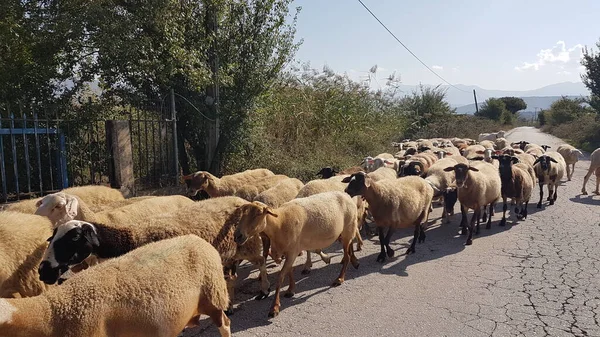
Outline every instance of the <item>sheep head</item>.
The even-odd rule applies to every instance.
[[[77,197],[59,191],[58,193],[50,194],[42,198],[36,203],[37,209],[35,213],[37,215],[48,217],[53,225],[64,223],[68,221],[73,220],[77,217],[79,204]]]
[[[345,192],[349,194],[352,197],[358,196],[363,194],[365,189],[369,188],[371,184],[371,178],[367,174],[363,172],[359,172],[351,175],[352,176],[347,177],[342,180],[343,183],[349,183],[345,190]]]
[[[97,233],[93,224],[87,222],[76,220],[71,220],[57,227],[52,236],[47,240],[50,242],[45,252],[41,263],[38,270],[40,276],[40,280],[47,284],[52,284],[56,283],[61,275],[69,269],[69,267],[81,263],[93,253],[100,245]]]
[[[537,158],[534,163],[534,166],[539,164],[539,165],[543,171],[549,171],[551,167],[551,162],[558,163],[555,159],[551,157],[546,155],[542,155]]]
[[[208,186],[209,182],[212,178],[212,176],[208,172],[204,171],[200,171],[184,176],[181,178],[186,182],[187,186],[187,194],[192,197],[196,195],[200,190],[204,190]]]
[[[455,178],[457,187],[462,188],[464,188],[467,180],[468,180],[468,174],[469,170],[472,171],[476,172],[480,171],[477,168],[469,166],[469,165],[461,163],[457,164],[457,165],[445,168],[444,169],[445,172],[450,172],[454,171],[455,173]]]
[[[315,175],[320,176],[324,179],[326,179],[332,177],[338,173],[339,173],[337,170],[331,167],[324,167]]]
[[[268,206],[255,200],[254,202],[240,206],[237,211],[239,214],[239,221],[234,234],[234,240],[238,245],[242,245],[251,237],[264,231],[266,227],[266,217],[269,215],[275,217],[279,216]]]

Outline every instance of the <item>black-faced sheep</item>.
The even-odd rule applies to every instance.
[[[600,148],[594,150],[590,156],[590,165],[586,174],[584,178],[582,190],[581,191],[583,195],[587,195],[586,186],[587,183],[592,174],[599,168],[600,168]],[[598,189],[598,180],[595,193],[600,195],[600,191]]]
[[[449,215],[453,214],[454,206],[457,200],[457,192],[455,188],[450,188],[454,178],[452,174],[444,171],[445,168],[454,166],[459,163],[468,163],[467,159],[461,156],[454,156],[439,160],[430,167],[426,175],[426,181],[431,184],[434,190],[434,198],[442,198],[443,200],[442,218],[446,218],[446,222],[450,222]]]
[[[208,315],[219,330],[222,337],[231,337],[230,320],[223,314],[229,301],[220,258],[215,249],[203,239],[192,234],[147,245],[76,275],[59,287],[54,287],[41,295],[33,298],[0,300],[0,336],[71,337],[138,336],[175,337],[187,326],[197,326],[201,315]]]
[[[401,169],[400,176],[409,176],[411,175],[424,176],[431,165],[433,165],[438,159],[436,155],[432,153],[420,153],[410,157],[404,164]]]
[[[433,187],[421,177],[412,176],[396,179],[390,179],[374,182],[367,174],[358,173],[344,179],[348,184],[346,191],[351,197],[362,196],[368,202],[370,211],[379,229],[379,236],[381,251],[377,258],[377,262],[385,262],[386,254],[390,257],[394,256],[394,251],[389,245],[391,236],[396,228],[405,228],[414,227],[414,239],[407,253],[415,252],[415,245],[417,241],[421,242],[425,241],[425,231],[424,222],[427,221],[434,192]],[[388,227],[388,233],[384,236],[384,227]]]
[[[504,226],[506,222],[507,198],[513,198],[516,202],[516,206],[515,211],[517,219],[521,220],[526,218],[528,213],[527,208],[533,189],[534,183],[529,172],[518,164],[519,160],[517,157],[504,155],[494,157],[499,160],[499,172],[501,180],[501,195],[503,199],[503,217],[499,226]],[[524,165],[528,164],[520,164]]]
[[[547,199],[552,206],[557,199],[557,191],[560,181],[564,175],[566,169],[566,165],[561,155],[557,152],[548,152],[537,158],[534,164],[534,170],[538,179],[538,182],[540,190],[540,199],[537,205],[537,208],[542,208],[543,190],[543,186],[547,184],[549,195]]]
[[[274,176],[273,172],[267,169],[252,169],[219,178],[206,171],[200,171],[181,177],[188,185],[188,196],[195,196],[199,191],[204,190],[210,197],[229,196],[233,195],[237,189],[249,183],[270,176]]]
[[[219,252],[226,268],[235,270],[235,265],[244,259],[259,267],[261,284],[261,292],[256,299],[265,298],[269,293],[269,282],[260,237],[252,237],[244,246],[238,246],[234,241],[233,234],[240,218],[239,207],[250,202],[237,197],[230,196],[209,199],[193,203],[167,215],[146,219],[137,223],[121,222],[106,224],[73,220],[59,226],[53,235],[39,268],[40,278],[48,284],[53,284],[68,267],[75,265],[92,256],[101,260],[119,256],[146,244],[168,238],[190,234],[197,235],[211,243]],[[230,297],[233,301],[233,280],[230,280]]]
[[[293,297],[295,290],[295,284],[293,276],[293,264],[299,253],[304,250],[310,251],[324,249],[340,238],[343,249],[342,269],[339,276],[333,285],[341,285],[344,281],[347,268],[349,262],[358,269],[359,263],[352,250],[352,241],[356,234],[357,226],[356,203],[346,193],[336,191],[317,194],[309,197],[295,199],[276,209],[272,209],[266,205],[255,202],[241,207],[243,213],[234,238],[239,245],[244,244],[248,238],[254,237],[259,233],[264,232],[271,240],[273,256],[285,256],[285,262],[279,274],[277,282],[274,302],[269,313],[269,317],[275,317],[280,312],[280,289],[286,275],[290,281],[285,297]]]
[[[486,228],[490,228],[493,207],[501,195],[501,181],[496,168],[487,162],[479,161],[469,163],[470,165],[464,164],[460,164],[444,169],[447,173],[454,171],[458,192],[458,198],[461,204],[461,212],[466,215],[467,209],[473,209],[474,213],[468,228],[468,237],[465,245],[471,245],[475,222],[477,222],[477,229],[476,233],[479,233],[481,214],[482,208],[489,206],[490,215],[488,219]],[[460,223],[463,227],[463,233],[465,233],[465,223]]]

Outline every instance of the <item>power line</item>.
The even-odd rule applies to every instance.
[[[358,0],[359,3],[378,21],[396,41],[400,43],[404,48],[424,66],[431,72],[443,81],[452,87],[460,91],[465,92],[470,92],[459,88],[449,82],[437,73],[426,64],[416,55],[402,42],[396,37],[394,33],[390,31],[384,23],[365,5],[362,0]]]

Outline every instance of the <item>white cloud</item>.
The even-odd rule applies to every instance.
[[[559,75],[571,75],[572,73],[573,72],[562,70],[564,71],[560,71],[556,73]]]
[[[443,66],[435,65],[434,66],[433,64],[432,69],[437,70],[443,70]]]
[[[452,70],[452,72],[456,73],[459,72],[459,67],[453,67]]]
[[[519,71],[530,70],[536,71],[545,66],[550,65],[557,65],[563,67],[566,65],[578,65],[582,57],[582,52],[583,44],[577,44],[570,48],[567,48],[566,43],[561,40],[556,43],[552,48],[546,49],[542,49],[537,55],[537,61],[532,63],[528,62],[523,62],[522,66],[516,66],[515,70]]]

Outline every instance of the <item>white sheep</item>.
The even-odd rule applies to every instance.
[[[482,141],[478,144],[480,145],[486,148],[486,149],[490,149],[494,150],[495,148],[495,142],[490,140],[485,140],[483,141]]]
[[[40,202],[35,214],[45,216],[49,218],[55,227],[70,220],[79,220],[108,223],[125,222],[133,223],[143,221],[151,216],[174,211],[183,206],[193,204],[192,200],[184,196],[179,195],[152,197],[154,198],[144,198],[134,203],[128,203],[127,200],[123,200],[124,206],[96,213],[92,212],[84,201],[73,195],[60,192],[45,196]]]
[[[479,134],[478,139],[479,142],[486,140],[490,140],[493,141],[498,138],[504,138],[505,134],[505,132],[503,131],[497,131],[499,132],[491,133],[483,133]]]
[[[31,214],[26,214],[10,211],[0,212],[0,297],[28,297],[40,295],[48,287],[38,279],[37,269],[47,246],[47,240],[52,233],[51,223],[47,218]]]
[[[591,153],[590,158],[590,165],[588,171],[584,177],[583,186],[581,191],[583,195],[587,195],[586,186],[587,183],[592,174],[599,168],[600,168],[600,148],[598,148]],[[598,181],[597,179],[597,184],[595,193],[600,195],[600,191],[598,188]]]
[[[344,179],[349,184],[345,191],[352,197],[361,196],[368,202],[370,211],[378,227],[381,252],[377,258],[377,262],[384,262],[387,254],[390,258],[395,254],[389,243],[395,228],[403,228],[414,227],[414,239],[407,253],[414,252],[417,240],[422,243],[425,239],[425,231],[424,222],[427,221],[434,192],[433,187],[421,177],[411,176],[395,179],[388,179],[375,182],[365,173],[358,173]],[[388,234],[384,237],[383,227],[388,227]]]
[[[562,144],[557,148],[557,152],[561,154],[565,161],[567,177],[568,181],[571,181],[572,177],[575,167],[575,165],[578,161],[580,156],[584,156],[582,152],[574,147],[568,144]]]
[[[468,237],[465,245],[471,245],[475,222],[477,222],[476,234],[479,233],[481,214],[482,208],[489,206],[489,211],[490,215],[487,221],[486,228],[491,228],[491,221],[494,205],[501,195],[501,181],[496,167],[484,161],[476,161],[469,164],[458,164],[453,167],[446,168],[445,172],[453,172],[454,170],[458,193],[458,198],[461,204],[461,213],[463,213],[465,220],[467,209],[473,209],[474,213],[468,228]],[[460,223],[463,228],[463,235],[466,231],[466,222]]]
[[[120,191],[103,185],[88,185],[84,186],[72,187],[62,190],[61,192],[74,195],[85,201],[93,211],[98,211],[110,204],[115,202],[124,200],[124,198]],[[6,206],[3,210],[18,212],[29,214],[33,214],[37,211],[41,197],[33,199],[23,200]]]
[[[262,192],[276,185],[281,181],[290,178],[285,175],[274,175],[272,176],[268,176],[264,178],[256,180],[244,185],[237,189],[234,195],[246,200],[251,201],[255,198]]]
[[[256,299],[265,298],[269,293],[269,282],[260,237],[253,237],[243,246],[235,245],[233,234],[239,220],[239,207],[250,202],[237,197],[229,196],[208,199],[196,202],[170,213],[136,222],[132,220],[107,224],[72,220],[59,226],[51,239],[39,269],[40,278],[49,285],[57,282],[63,271],[70,266],[75,265],[93,256],[100,261],[122,255],[140,246],[167,238],[190,234],[197,235],[211,243],[221,255],[225,268],[235,274],[235,267],[241,260],[247,260],[260,268],[261,292]],[[230,297],[233,302],[233,285],[235,278],[229,279]],[[229,311],[233,310],[231,305]]]
[[[293,276],[293,264],[299,253],[304,250],[310,251],[324,249],[341,237],[343,251],[342,268],[339,276],[333,285],[341,285],[344,281],[347,268],[349,262],[358,269],[359,263],[352,250],[352,241],[356,234],[357,226],[356,203],[346,193],[335,191],[317,194],[309,197],[295,199],[276,209],[272,209],[266,205],[256,202],[242,207],[242,217],[236,231],[235,239],[238,244],[244,244],[248,238],[255,236],[263,231],[271,240],[273,255],[278,256],[285,256],[285,262],[279,274],[277,282],[274,302],[269,313],[269,317],[275,317],[280,312],[280,289],[286,275],[289,279],[289,285],[285,297],[292,297],[295,292],[295,284]]]
[[[227,196],[233,195],[237,189],[247,184],[259,179],[274,175],[274,173],[267,169],[252,169],[219,178],[206,171],[199,171],[182,177],[182,180],[188,182],[188,196],[195,196],[199,191],[204,190],[210,197]]]
[[[197,326],[201,315],[208,315],[219,330],[222,337],[231,337],[230,321],[223,312],[227,307],[229,301],[220,256],[208,242],[194,235],[187,235],[146,245],[74,276],[62,285],[33,298],[0,300],[0,336],[58,337],[109,336],[176,336],[188,326]]]
[[[482,155],[486,149],[484,146],[480,145],[476,144],[478,145],[471,145],[465,148],[462,154],[464,157],[470,160],[477,159],[483,159]]]
[[[509,146],[507,139],[500,137],[502,138],[496,138],[498,139],[494,140],[494,148],[497,150],[501,150]]]
[[[566,170],[566,164],[562,156],[557,152],[546,152],[546,153],[537,158],[534,164],[534,170],[538,179],[538,182],[540,190],[540,199],[537,205],[537,208],[542,208],[543,190],[543,186],[547,184],[549,195],[547,199],[552,206],[557,199],[557,192],[558,186]]]

